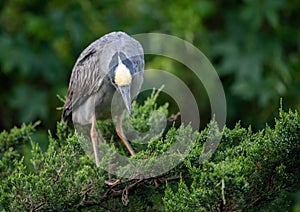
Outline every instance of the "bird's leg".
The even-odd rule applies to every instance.
[[[93,116],[92,121],[92,123],[90,133],[91,138],[92,142],[93,149],[95,158],[95,162],[97,167],[99,166],[99,158],[98,143],[98,139],[96,125],[96,120],[95,116]]]
[[[120,114],[117,119],[116,130],[116,131],[118,135],[125,145],[128,150],[132,156],[135,156],[135,153],[128,141],[123,132],[122,125],[122,117]]]

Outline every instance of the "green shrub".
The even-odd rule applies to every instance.
[[[55,137],[49,132],[49,146],[44,153],[33,137],[36,124],[25,125],[0,134],[0,208],[9,211],[32,210],[77,210],[160,211],[251,211],[257,210],[282,211],[288,211],[299,207],[300,145],[300,117],[298,112],[286,112],[281,109],[273,127],[267,126],[259,132],[252,132],[251,128],[243,128],[239,122],[234,129],[225,128],[220,132],[214,120],[202,132],[193,132],[190,126],[172,127],[166,132],[161,132],[147,144],[136,146],[140,150],[137,154],[136,159],[146,158],[150,161],[167,150],[173,144],[175,136],[179,135],[183,140],[188,138],[195,142],[186,158],[183,150],[169,157],[181,157],[185,159],[173,169],[162,175],[146,179],[140,178],[119,179],[115,176],[95,167],[94,163],[90,160],[81,147],[78,134],[71,130],[62,122],[58,122]],[[167,115],[167,106],[158,107],[155,103],[157,95],[152,95],[143,106],[134,105],[134,111],[138,114],[133,114],[132,123],[136,129],[144,129],[140,125],[151,120],[152,110],[158,110]],[[105,137],[117,142],[112,123],[106,121],[97,123]],[[28,163],[23,163],[27,156],[23,156],[19,146],[25,144],[31,144],[31,153]],[[121,145],[117,145],[112,148],[119,152],[126,153],[125,148]],[[143,117],[139,120],[140,114],[149,114]],[[221,138],[219,146],[214,142]]]
[[[299,190],[300,168],[300,115],[296,112],[285,112],[280,108],[279,118],[275,120],[276,123],[274,129],[267,126],[264,130],[254,133],[249,129],[241,128],[240,123],[232,130],[226,128],[223,130],[221,142],[211,159],[207,160],[202,164],[188,160],[187,163],[189,180],[189,184],[184,182],[188,180],[181,180],[173,190],[170,185],[165,191],[164,204],[167,211],[188,211],[191,209],[206,211],[234,211],[253,210],[287,211],[293,209],[293,199],[288,196]],[[199,150],[191,152],[189,158],[200,158],[202,153]],[[196,146],[202,146],[204,141],[200,139]]]

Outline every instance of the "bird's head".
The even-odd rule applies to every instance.
[[[114,86],[121,95],[124,103],[128,112],[130,116],[132,111],[130,91],[133,73],[134,72],[133,67],[132,61],[128,58],[126,57],[124,53],[120,52],[116,52],[113,56],[111,61],[110,64],[110,70],[109,70],[111,81]]]

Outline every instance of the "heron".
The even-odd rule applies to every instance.
[[[97,120],[104,120],[112,118],[112,100],[115,92],[119,98],[116,98],[116,115],[117,115],[116,130],[117,134],[133,157],[135,153],[123,132],[122,123],[122,113],[125,108],[131,117],[132,111],[132,100],[140,91],[143,82],[144,64],[144,53],[141,44],[136,40],[124,32],[112,32],[101,37],[93,42],[87,47],[82,52],[75,63],[71,75],[65,103],[63,109],[62,118],[69,125],[73,123],[90,126],[89,136],[92,143],[96,166],[99,166],[98,133],[97,135]]]

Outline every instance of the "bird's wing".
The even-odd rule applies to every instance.
[[[101,50],[102,42],[100,38],[87,47],[80,55],[75,64],[73,68],[72,73],[70,79],[66,100],[63,111],[62,116],[64,120],[68,121],[72,118],[71,116],[73,109],[79,106],[86,101],[88,97],[98,90],[101,85],[103,78],[105,74],[103,70],[101,69],[100,65],[100,61],[99,54],[101,54]]]

